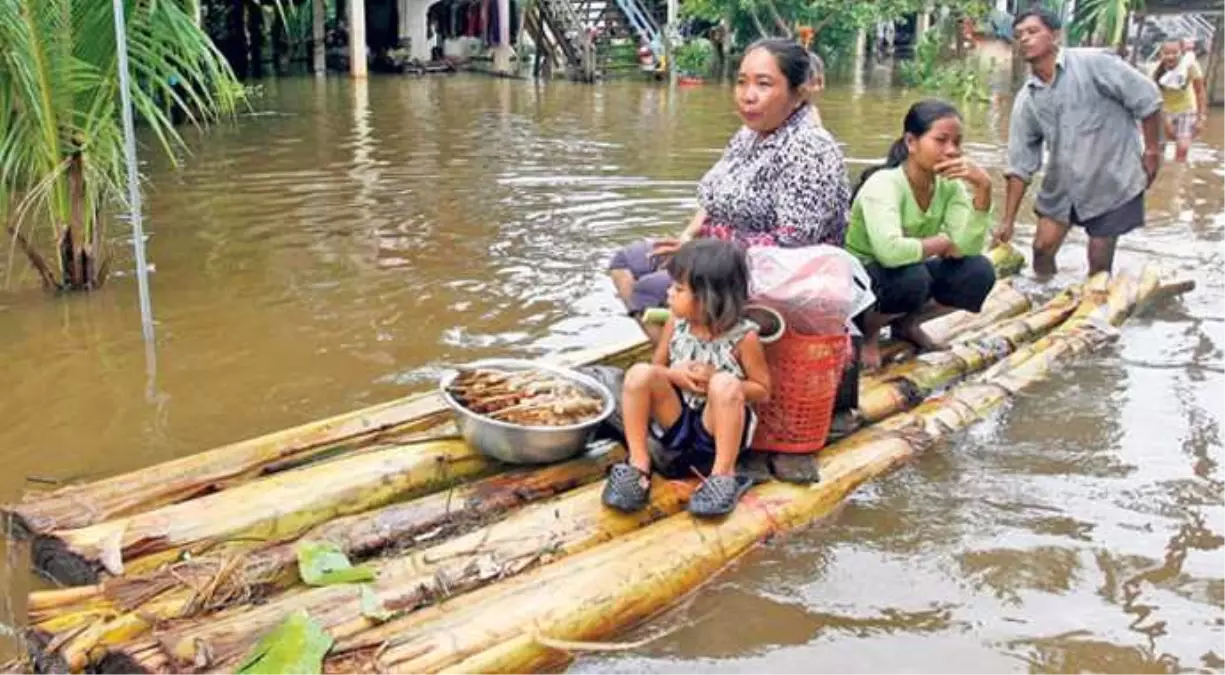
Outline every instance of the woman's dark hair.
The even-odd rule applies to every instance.
[[[1036,18],[1048,29],[1052,31],[1060,31],[1062,26],[1060,18],[1052,12],[1042,7],[1032,7],[1017,14],[1013,21],[1012,26],[1014,30],[1025,20],[1029,18]]]
[[[906,141],[907,134],[917,138],[926,134],[938,120],[951,117],[962,118],[956,107],[945,101],[938,99],[924,99],[913,104],[908,110],[903,121],[903,134],[891,145],[884,163],[869,168],[862,172],[860,179],[851,196],[852,201],[870,176],[880,170],[899,166],[905,162],[908,157],[908,149]]]
[[[744,250],[736,244],[716,239],[703,238],[683,244],[667,264],[667,271],[673,279],[687,284],[697,300],[703,315],[702,322],[717,334],[732,329],[742,316],[748,297],[748,267]]]
[[[783,73],[789,84],[789,89],[794,90],[808,83],[812,72],[812,62],[807,50],[798,43],[792,40],[780,38],[763,38],[753,43],[746,49],[745,54],[761,48],[766,51],[774,58],[779,70]]]

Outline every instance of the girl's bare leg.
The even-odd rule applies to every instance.
[[[741,443],[746,422],[745,415],[745,400],[740,380],[734,376],[727,373],[716,373],[709,382],[707,393],[707,402],[702,422],[707,431],[714,437],[716,455],[711,475],[734,475],[737,458],[741,448]]]
[[[1185,163],[1187,160],[1190,145],[1192,141],[1192,137],[1188,136],[1177,138],[1175,160],[1176,162]]]
[[[667,368],[656,365],[639,363],[630,368],[624,380],[622,398],[622,410],[626,440],[631,464],[643,472],[649,472],[651,464],[647,442],[648,426],[653,419],[665,428],[669,428],[680,418],[682,404],[667,375]]]

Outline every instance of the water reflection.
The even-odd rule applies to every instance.
[[[428,385],[439,363],[504,354],[537,354],[623,339],[633,333],[601,269],[612,248],[645,234],[678,229],[693,213],[694,183],[718,156],[737,124],[726,85],[675,89],[614,82],[595,87],[457,77],[281,80],[265,84],[267,111],[218,130],[177,170],[150,153],[149,217],[158,331],[158,402],[147,403],[134,280],[122,275],[101,295],[49,299],[22,285],[0,298],[0,358],[10,385],[0,437],[0,498],[14,499],[30,474],[77,478],[120,471],[388,399]],[[1118,262],[1130,270],[1151,259],[1198,282],[1197,294],[1131,321],[1120,344],[1028,391],[1013,406],[892,476],[865,488],[832,521],[759,550],[680,610],[651,626],[677,629],[632,653],[583,658],[578,671],[935,671],[1220,669],[1225,607],[1222,412],[1225,408],[1225,277],[1219,244],[1225,232],[1221,122],[1217,115],[1186,167],[1167,165],[1150,195],[1150,227],[1126,240]],[[884,155],[914,94],[887,90],[888,71],[869,68],[861,90],[832,86],[821,96],[822,115],[850,158],[853,175]],[[999,175],[1008,102],[965,110],[969,153]],[[1060,286],[1084,275],[1083,235],[1074,232],[1060,257]],[[5,582],[19,614],[25,577]],[[119,270],[132,267],[120,249]]]

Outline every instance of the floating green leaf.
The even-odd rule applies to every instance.
[[[236,673],[249,675],[282,673],[293,674],[313,674],[322,673],[322,660],[333,644],[333,638],[305,612],[301,610],[290,615],[276,628],[261,639],[236,669]]]
[[[375,577],[374,570],[368,566],[352,566],[346,555],[335,543],[316,541],[302,541],[296,547],[300,577],[305,584],[313,586],[325,586],[344,583],[359,583],[373,581]]]

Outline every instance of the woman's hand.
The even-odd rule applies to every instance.
[[[946,160],[935,165],[934,170],[937,174],[948,179],[962,179],[975,188],[984,188],[989,190],[991,185],[990,176],[974,162],[965,157],[959,157],[954,159]]]
[[[939,234],[934,236],[922,239],[923,254],[924,258],[937,257],[941,258],[954,257],[961,257],[961,255],[951,238],[944,234]]]

